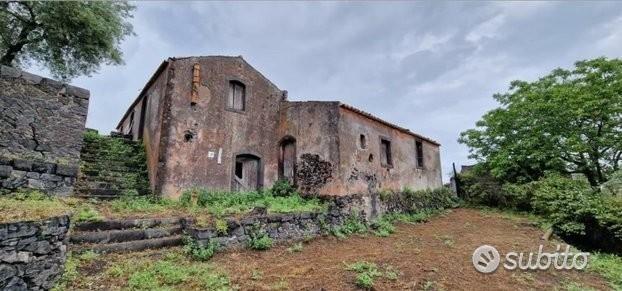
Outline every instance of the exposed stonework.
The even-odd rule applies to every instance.
[[[70,194],[77,173],[79,160],[89,101],[89,91],[87,90],[38,76],[9,67],[0,66],[0,188],[14,189],[20,187],[36,188],[59,194]]]
[[[421,189],[441,187],[439,143],[350,106],[337,102],[318,101],[298,102],[288,101],[286,92],[281,90],[240,57],[208,56],[204,57],[172,58],[162,63],[117,126],[117,130],[144,142],[146,149],[150,184],[155,193],[170,197],[178,197],[183,190],[193,187],[203,187],[215,190],[244,191],[270,186],[279,179],[286,179],[295,183],[304,194],[322,196],[376,193],[383,190]]]
[[[328,207],[326,212],[280,214],[267,214],[259,210],[253,215],[239,219],[230,218],[226,220],[227,224],[227,232],[218,231],[215,227],[200,228],[195,226],[190,222],[185,227],[186,233],[201,244],[205,245],[209,242],[216,242],[222,248],[232,248],[245,246],[251,234],[259,230],[267,235],[275,241],[279,242],[304,239],[326,234],[332,229],[341,226],[345,221],[353,216],[367,224],[370,224],[386,213],[411,213],[424,210],[440,209],[452,207],[455,202],[455,197],[449,193],[433,196],[408,196],[413,193],[392,193],[390,199],[384,201],[378,194],[368,195],[354,195],[325,197]]]
[[[47,290],[53,287],[55,282],[61,275],[64,269],[64,263],[66,259],[66,234],[69,228],[69,216],[61,216],[40,221],[0,224],[0,290]]]
[[[319,190],[332,178],[333,165],[329,162],[322,160],[319,155],[306,153],[300,156],[300,161],[297,165],[296,179],[299,190],[305,195],[317,195]]]

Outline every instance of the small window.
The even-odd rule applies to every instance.
[[[367,148],[367,144],[366,137],[364,134],[361,134],[359,140],[360,147],[361,149],[365,149]]]
[[[419,168],[423,168],[424,166],[423,147],[423,145],[421,141],[420,140],[416,140],[415,144],[416,146],[416,159],[417,167]]]
[[[242,179],[243,179],[243,163],[241,162],[236,162],[235,167],[235,174],[237,178]]]
[[[244,84],[238,81],[230,81],[229,86],[229,91],[227,107],[235,110],[244,111],[245,109],[246,89]]]
[[[391,148],[391,142],[385,139],[381,139],[380,145],[381,155],[381,162],[382,166],[386,166],[389,167],[393,165],[392,161]]]

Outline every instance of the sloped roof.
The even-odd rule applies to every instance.
[[[404,128],[384,120],[376,116],[347,104],[339,102],[339,106],[343,108],[351,111],[367,118],[373,120],[382,124],[400,131],[401,132],[408,134],[436,145],[440,147],[440,143],[432,139],[418,134],[413,132],[406,128]]]

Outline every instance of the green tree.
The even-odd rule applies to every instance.
[[[80,75],[88,75],[97,71],[102,63],[119,65],[123,63],[122,54],[119,48],[120,43],[126,36],[134,34],[132,26],[127,20],[132,17],[131,12],[136,8],[126,2],[112,1],[9,1],[0,3],[0,64],[18,67],[33,61],[47,67],[54,76],[65,80]]]
[[[609,173],[619,169],[622,155],[622,60],[616,59],[597,58],[597,59],[576,62],[573,70],[557,69],[536,81],[513,81],[507,93],[493,95],[502,106],[485,114],[476,124],[476,128],[461,133],[460,142],[469,146],[471,157],[486,164],[494,176],[513,182],[535,180],[541,177],[545,171],[553,171],[584,174],[592,186],[605,182]]]

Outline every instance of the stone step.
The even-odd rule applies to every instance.
[[[101,221],[88,222],[76,223],[73,228],[76,231],[95,231],[116,230],[120,230],[137,228],[142,229],[166,226],[175,226],[184,225],[188,219],[183,217],[171,217],[169,218],[152,218],[130,219],[109,220]]]
[[[75,244],[95,243],[99,244],[134,241],[168,237],[181,234],[182,230],[182,226],[178,225],[173,227],[163,228],[131,229],[99,231],[83,231],[73,232],[70,236],[70,241]]]
[[[178,246],[183,244],[183,239],[181,235],[167,237],[124,242],[104,244],[94,244],[74,245],[74,248],[78,251],[86,251],[88,250],[100,253],[121,252],[142,251],[140,250],[162,248],[174,246]]]

